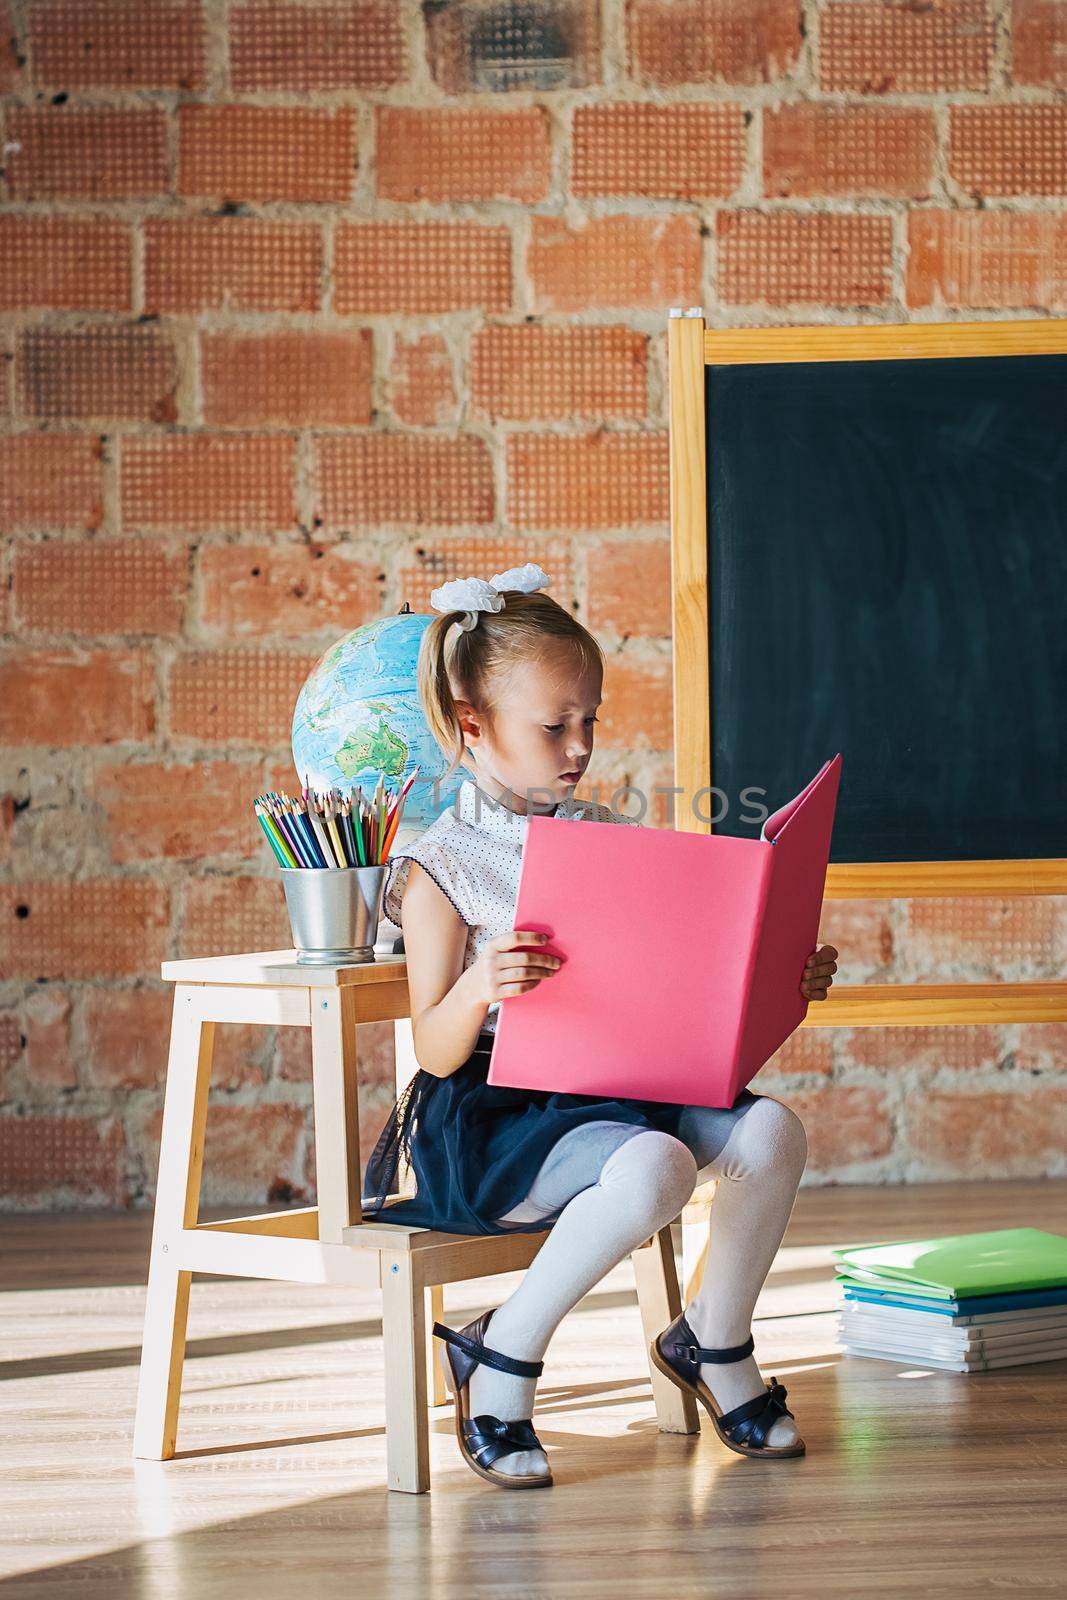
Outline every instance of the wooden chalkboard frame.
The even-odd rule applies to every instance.
[[[670,483],[675,785],[689,796],[713,783],[709,694],[710,646],[707,555],[709,540],[706,461],[706,367],[711,365],[855,360],[864,361],[1067,353],[1067,320],[848,326],[794,326],[709,330],[700,308],[686,312],[671,310],[668,326]],[[864,1026],[1067,1020],[1067,982],[1012,984],[834,986],[827,1001],[810,1008],[807,1025]],[[1067,894],[1067,859],[832,864],[827,875],[826,899]],[[710,833],[712,827],[683,805],[677,825],[687,831]]]

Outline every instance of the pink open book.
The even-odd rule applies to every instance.
[[[565,958],[562,967],[531,990],[501,1001],[488,1076],[490,1084],[570,1093],[727,1107],[803,1020],[808,1003],[798,989],[806,957],[816,946],[841,766],[837,753],[796,797],[764,822],[759,840],[533,816],[528,819],[513,926],[551,933],[549,949]]]

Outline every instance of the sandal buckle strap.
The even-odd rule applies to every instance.
[[[510,1374],[523,1377],[539,1377],[543,1371],[544,1361],[533,1362],[510,1357],[478,1342],[435,1321],[432,1329],[434,1336],[456,1346],[480,1363]]]
[[[711,1348],[701,1347],[695,1344],[690,1344],[685,1348],[689,1361],[695,1364],[712,1363],[729,1363],[744,1358],[754,1352],[754,1339],[751,1334],[742,1344],[733,1347]]]

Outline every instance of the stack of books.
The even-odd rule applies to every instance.
[[[843,1291],[839,1312],[839,1336],[845,1353],[965,1373],[1067,1358],[1067,1237],[1033,1228],[1016,1228],[907,1241],[838,1246],[831,1251],[839,1262],[835,1279]]]

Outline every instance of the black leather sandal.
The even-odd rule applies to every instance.
[[[754,1352],[754,1341],[751,1334],[743,1344],[735,1347],[708,1348],[700,1347],[683,1313],[655,1339],[650,1348],[650,1357],[657,1368],[680,1388],[696,1396],[708,1410],[720,1440],[730,1449],[747,1456],[776,1457],[804,1455],[806,1448],[801,1438],[786,1446],[768,1446],[765,1440],[775,1422],[782,1417],[794,1415],[785,1404],[787,1389],[773,1377],[765,1392],[725,1413],[721,1411],[699,1371],[701,1363],[727,1363],[740,1360]]]
[[[540,1377],[544,1364],[509,1357],[486,1346],[482,1341],[493,1311],[488,1311],[458,1332],[434,1322],[432,1334],[444,1342],[450,1387],[454,1394],[457,1438],[464,1460],[479,1476],[502,1487],[519,1489],[553,1485],[552,1471],[544,1473],[510,1474],[494,1470],[494,1463],[505,1457],[533,1449],[543,1449],[529,1419],[502,1420],[487,1413],[471,1418],[469,1387],[470,1376],[480,1363],[522,1377]]]

